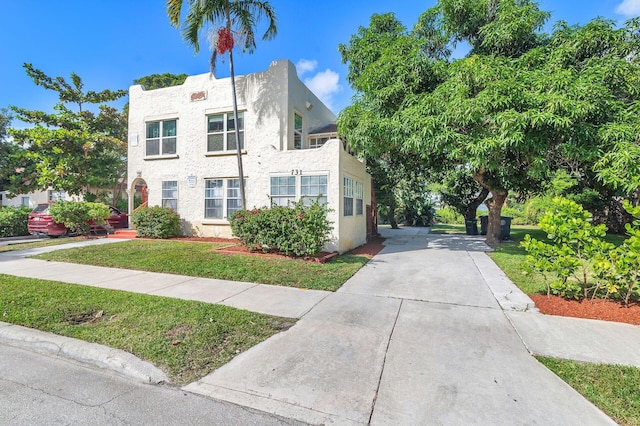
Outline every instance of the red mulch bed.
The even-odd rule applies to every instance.
[[[177,237],[170,240],[177,241],[202,242],[211,243],[227,243],[230,245],[214,250],[219,253],[232,254],[239,254],[251,256],[269,257],[292,258],[276,252],[265,253],[258,251],[251,251],[241,244],[238,239],[230,239],[215,237]],[[380,237],[374,237],[370,242],[356,248],[347,253],[371,258],[380,251],[383,247],[382,243],[384,239]],[[307,256],[302,259],[308,261],[323,263],[337,256],[337,253],[321,252],[314,256]]]
[[[627,323],[635,325],[640,325],[640,303],[636,302],[631,302],[627,308],[623,303],[615,301],[598,299],[594,300],[569,300],[557,296],[535,295],[530,295],[531,298],[542,313],[554,315],[610,321]]]

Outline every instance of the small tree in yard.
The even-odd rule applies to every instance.
[[[107,205],[101,203],[85,202],[59,201],[50,205],[49,210],[54,221],[62,224],[68,229],[70,233],[75,234],[85,235],[89,234],[91,228],[91,224],[98,225],[104,224],[110,213]]]
[[[548,294],[553,293],[564,297],[585,298],[601,296],[620,299],[627,305],[631,299],[640,297],[640,220],[626,226],[630,237],[617,247],[603,240],[606,233],[606,225],[591,225],[591,214],[573,201],[557,197],[553,199],[553,208],[544,215],[540,223],[541,229],[545,231],[551,243],[539,241],[527,235],[521,244],[528,253],[525,267],[528,271],[542,274],[547,284]],[[640,219],[640,206],[634,208],[627,201],[624,206],[629,213]]]

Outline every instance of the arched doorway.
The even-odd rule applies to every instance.
[[[145,180],[141,178],[136,178],[132,183],[131,187],[129,191],[129,213],[130,215],[139,207],[148,205],[148,188]]]

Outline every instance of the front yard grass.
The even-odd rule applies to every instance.
[[[74,242],[83,241],[85,237],[74,237],[70,238],[50,238],[40,241],[35,241],[26,243],[12,244],[0,246],[0,253],[5,252],[15,251],[36,248],[52,246],[65,244]]]
[[[124,350],[152,363],[163,370],[173,384],[183,385],[199,379],[229,361],[236,355],[265,340],[274,334],[287,329],[295,323],[294,319],[280,318],[219,305],[125,292],[51,281],[15,277],[0,274],[0,320]]]
[[[365,256],[342,255],[329,262],[322,264],[287,258],[275,258],[229,254],[220,254],[212,251],[221,244],[156,240],[132,240],[118,243],[54,251],[36,257],[40,259],[166,273],[237,281],[252,282],[309,289],[335,291],[369,260]]]
[[[618,423],[622,425],[640,425],[640,369],[628,366],[593,364],[542,357],[536,357],[539,361]]]

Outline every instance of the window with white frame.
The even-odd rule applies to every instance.
[[[348,177],[344,177],[343,182],[343,187],[344,185],[343,191],[344,195],[343,196],[343,212],[344,216],[354,216],[354,180]]]
[[[231,217],[233,213],[243,208],[240,190],[240,180],[236,178],[234,179],[205,179],[205,213],[204,217],[207,219],[225,219]]]
[[[240,190],[240,179],[227,179],[227,217],[231,217],[235,212],[243,208],[242,204],[242,200]]]
[[[31,206],[30,205],[30,202],[29,197],[21,197],[21,205],[27,207]]]
[[[294,149],[301,149],[303,148],[302,144],[303,140],[302,135],[303,137],[303,120],[301,115],[297,113],[294,113]]]
[[[65,201],[66,199],[66,195],[65,191],[61,191],[49,190],[48,193],[48,199],[50,202],[59,201]]]
[[[174,120],[155,121],[146,123],[146,131],[145,154],[147,156],[154,156],[175,155],[177,151],[177,120],[173,119]]]
[[[272,176],[270,180],[270,196],[272,205],[287,206],[291,202],[295,202],[296,198],[296,176]]]
[[[328,137],[313,137],[309,138],[309,147],[310,149],[314,149],[322,147],[329,139]]]
[[[356,215],[361,215],[363,214],[364,206],[364,191],[363,184],[360,182],[356,181],[355,184],[355,205]]]
[[[327,204],[327,175],[317,175],[315,176],[300,176],[300,195],[304,200],[305,205],[311,205],[316,199],[319,204]]]
[[[204,218],[223,219],[223,201],[224,197],[223,184],[223,179],[205,179],[205,211]]]
[[[163,181],[162,184],[161,203],[163,208],[169,208],[177,212],[178,200],[178,181]]]
[[[237,148],[235,130],[235,122],[233,112],[210,115],[207,118],[207,152],[235,151]],[[244,112],[238,112],[238,128],[240,143],[240,148],[244,150]]]

